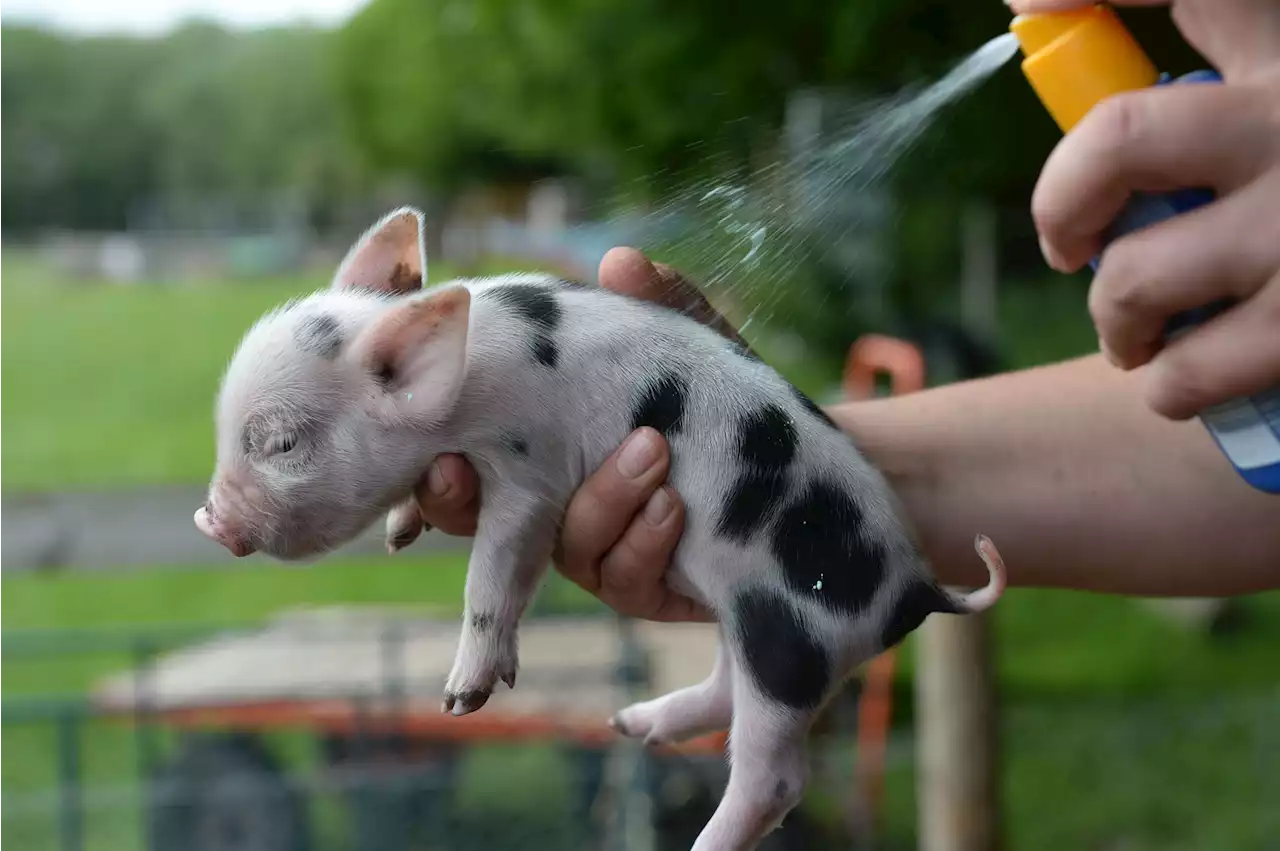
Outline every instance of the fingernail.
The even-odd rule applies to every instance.
[[[431,494],[437,497],[444,497],[448,492],[450,487],[441,470],[438,463],[433,463],[429,470],[428,477],[428,484]]]
[[[632,435],[625,444],[617,462],[618,471],[625,477],[631,479],[637,478],[649,470],[657,463],[660,453],[660,447],[654,435],[649,430]]]
[[[1119,367],[1123,366],[1117,357],[1101,338],[1099,338],[1099,350],[1104,357],[1112,366]]]
[[[670,515],[673,508],[673,502],[665,488],[659,488],[650,498],[644,510],[644,518],[650,525],[657,526],[662,524]]]
[[[1056,271],[1066,272],[1066,264],[1064,259],[1043,237],[1039,237],[1039,243],[1040,249],[1047,264]]]

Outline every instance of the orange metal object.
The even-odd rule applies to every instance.
[[[344,699],[247,702],[164,710],[148,716],[178,727],[196,728],[205,727],[235,728],[260,731],[304,726],[331,734],[354,735],[361,732],[401,734],[424,741],[453,742],[477,742],[545,740],[571,741],[588,748],[606,748],[615,744],[619,736],[596,718],[558,718],[548,715],[506,715],[489,710],[460,717],[440,713],[439,701],[389,701],[375,707]],[[728,734],[720,732],[674,745],[655,747],[656,752],[723,756]],[[121,715],[119,719],[132,723],[134,715]]]
[[[902,339],[876,334],[869,334],[861,337],[851,346],[846,359],[843,380],[843,389],[847,397],[853,400],[870,398],[874,395],[876,375],[887,374],[891,380],[891,395],[899,395],[920,390],[925,386],[925,366],[923,354],[917,346]]]
[[[897,650],[893,648],[877,656],[867,665],[858,704],[857,741],[857,771],[858,793],[867,818],[874,821],[880,811],[883,789],[885,747],[892,717],[892,686]],[[890,380],[890,395],[900,395],[924,389],[926,377],[924,357],[920,349],[906,340],[870,333],[861,337],[851,346],[846,360],[842,384],[845,395],[852,400],[869,399],[875,395],[877,375],[886,374]]]

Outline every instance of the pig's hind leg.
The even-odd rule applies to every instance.
[[[446,685],[443,711],[462,716],[478,709],[486,703],[499,679],[514,687],[518,667],[517,624],[550,562],[561,509],[541,495],[509,487],[498,487],[483,498],[467,574],[462,632],[454,664]]]
[[[802,798],[809,777],[806,742],[814,718],[841,679],[834,653],[811,627],[797,603],[782,590],[763,587],[740,590],[734,597],[732,610],[726,615],[726,649],[731,665],[733,719],[729,740],[731,767],[729,781],[720,805],[694,845],[694,851],[747,851],[756,847],[763,837],[777,827]]]
[[[732,683],[732,661],[722,633],[713,670],[707,679],[696,685],[681,689],[655,699],[631,705],[617,713],[608,723],[614,730],[625,736],[644,739],[647,744],[673,743],[698,735],[727,729],[731,723],[733,708]]]
[[[694,851],[751,851],[801,800],[808,778],[806,745],[812,722],[827,700],[861,661],[838,637],[823,632],[802,601],[782,590],[764,585],[735,590],[724,620],[725,651],[731,656],[733,721],[729,740],[731,761],[730,779],[718,809],[694,845]],[[988,609],[1000,599],[1006,584],[1006,568],[993,543],[982,535],[974,543],[990,574],[987,586],[962,596],[939,588],[930,581],[920,581],[900,596],[879,628],[881,649],[898,642],[932,612],[970,614]]]

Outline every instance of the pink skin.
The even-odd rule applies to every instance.
[[[407,499],[431,456],[421,432],[448,411],[461,380],[470,296],[458,288],[427,298],[398,300],[422,289],[421,214],[403,208],[384,218],[359,241],[341,265],[330,288],[264,316],[246,334],[224,377],[215,411],[218,439],[217,467],[205,503],[193,515],[198,531],[240,558],[257,552],[282,561],[307,560],[353,539],[379,517],[390,517],[389,543],[401,547],[422,529],[415,507],[412,529],[403,513],[393,511],[397,495]],[[403,385],[393,397],[384,390],[383,371],[393,371]]]
[[[241,558],[252,554],[258,550],[250,539],[243,510],[246,500],[244,476],[238,471],[230,474],[221,474],[216,477],[208,501],[196,511],[194,518],[197,527],[205,536],[224,547],[236,557]]]
[[[229,529],[227,525],[205,505],[200,507],[195,513],[194,517],[195,525],[205,536],[225,547],[236,557],[244,557],[256,552],[252,544]]]

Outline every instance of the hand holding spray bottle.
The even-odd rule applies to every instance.
[[[1025,57],[1021,68],[1039,98],[1064,133],[1068,132],[1099,102],[1117,93],[1171,82],[1160,74],[1112,10],[1100,5],[1088,9],[1017,16],[1010,26]],[[1201,412],[1199,417],[1244,480],[1263,492],[1280,494],[1280,387],[1252,397],[1233,400]],[[1135,195],[1107,231],[1105,242],[1211,202],[1215,196],[1207,190],[1189,189],[1171,193]],[[1230,307],[1229,301],[1220,301],[1174,316],[1165,327],[1165,340],[1171,340]],[[1178,82],[1211,83],[1221,81],[1213,71],[1202,71],[1179,78]],[[1096,271],[1097,257],[1090,264]]]

